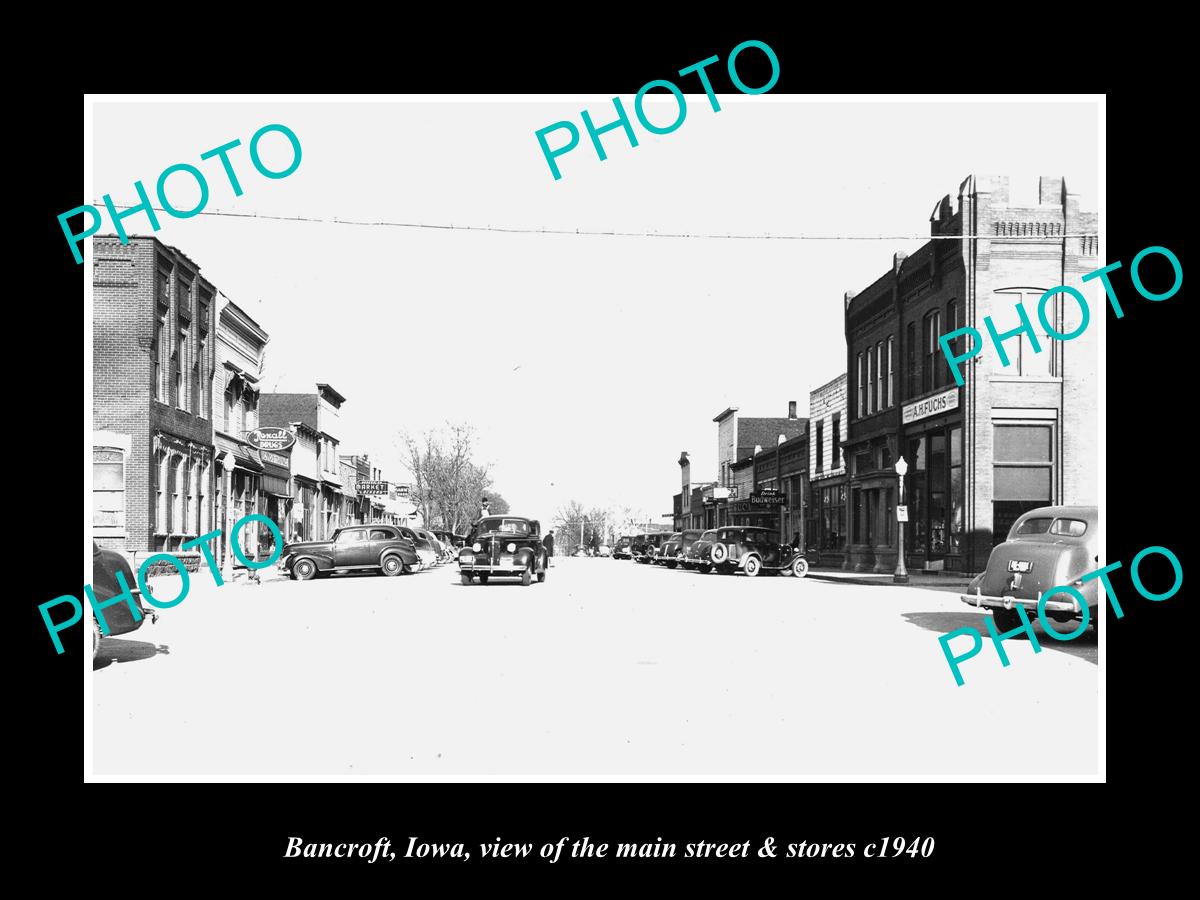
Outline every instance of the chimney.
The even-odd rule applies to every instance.
[[[788,418],[793,419],[797,418],[797,401],[793,400],[789,401],[788,408]]]
[[[1039,205],[1063,205],[1065,200],[1064,179],[1060,176],[1040,176],[1039,181]]]

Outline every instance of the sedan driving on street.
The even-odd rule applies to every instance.
[[[545,581],[549,555],[543,545],[539,521],[506,515],[485,517],[476,522],[466,540],[468,544],[459,551],[458,558],[462,585],[470,585],[475,579],[486,585],[491,577],[519,577],[523,586],[528,586],[536,575],[537,582]]]

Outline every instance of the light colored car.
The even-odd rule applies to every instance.
[[[611,549],[608,545],[600,544],[597,550],[597,556],[602,557],[611,557]]]
[[[1031,623],[1037,618],[1037,608],[1042,595],[1054,587],[1071,586],[1084,598],[1092,626],[1098,631],[1099,578],[1083,582],[1081,577],[1097,569],[1098,561],[1098,508],[1090,506],[1054,506],[1038,508],[1022,514],[1011,527],[1006,541],[993,548],[986,570],[973,579],[960,599],[967,604],[992,611],[996,627],[1003,633],[1022,626],[1016,605],[1024,608]],[[1061,591],[1045,602],[1045,616],[1058,622],[1081,621],[1085,610],[1077,597]]]

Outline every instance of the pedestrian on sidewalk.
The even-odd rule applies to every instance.
[[[543,539],[543,544],[547,553],[547,564],[548,568],[552,564],[552,560],[554,553],[554,533],[552,528]]]

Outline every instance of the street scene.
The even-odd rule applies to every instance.
[[[990,647],[963,666],[967,685],[957,688],[937,647],[937,635],[968,623],[983,632],[982,613],[963,607],[954,592],[921,587],[863,586],[809,578],[699,575],[606,558],[555,559],[544,582],[524,587],[515,579],[464,587],[453,563],[396,579],[377,574],[340,575],[299,583],[271,575],[258,584],[214,586],[203,572],[186,600],[134,634],[102,639],[95,674],[94,742],[97,772],[134,777],[157,773],[523,775],[595,772],[671,775],[828,773],[881,775],[965,773],[999,777],[1022,772],[1029,752],[1042,756],[1050,771],[1068,775],[1095,761],[1096,696],[1095,637],[1090,633],[1066,645],[1043,638],[1037,655],[1023,637],[1006,642],[1011,664],[1004,669]],[[164,597],[177,590],[163,577]]]
[[[612,158],[552,179],[532,133],[564,115],[554,103],[164,103],[128,99],[96,105],[96,168],[110,216],[79,242],[92,306],[90,568],[96,601],[81,616],[91,654],[92,760],[96,776],[398,776],[1095,777],[1099,765],[1102,610],[1100,492],[1099,332],[1061,284],[1103,308],[1099,246],[1095,107],[1086,103],[732,103],[720,115],[626,156],[614,125],[600,131]],[[204,210],[160,221],[119,187],[178,158],[208,160],[200,206],[189,206],[185,178],[170,181],[173,208]],[[241,156],[211,162],[213,134],[252,133],[254,193],[216,182]],[[882,159],[871,147],[922,120],[944,123],[956,139],[931,146],[908,141]],[[1062,133],[1056,142],[994,140],[1004,134]],[[475,134],[488,133],[488,161],[466,154]],[[992,336],[986,353],[970,354],[971,334]],[[402,142],[407,133],[440,134],[440,142]]]

